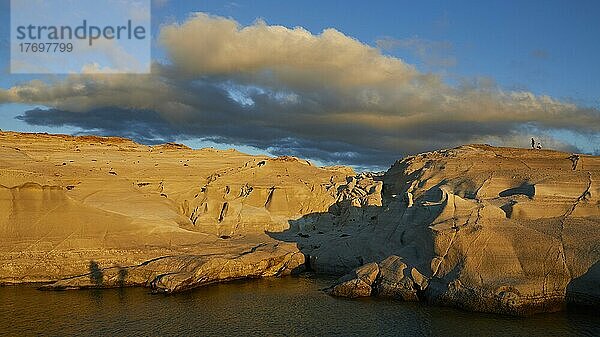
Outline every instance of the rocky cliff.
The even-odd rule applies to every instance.
[[[289,274],[303,268],[305,258],[295,243],[280,242],[267,235],[265,231],[283,231],[289,227],[288,221],[313,212],[322,212],[339,199],[338,190],[354,172],[346,168],[316,168],[306,161],[290,157],[274,158],[246,155],[233,150],[223,151],[211,149],[195,150],[176,144],[144,146],[122,138],[87,137],[0,132],[0,283],[11,283],[60,281],[46,288],[107,287],[137,285],[149,286],[158,291],[178,291],[221,280]]]
[[[357,258],[369,263],[353,271],[329,290],[332,294],[352,297],[365,296],[383,296],[411,300],[424,299],[433,303],[458,306],[471,310],[521,314],[560,309],[567,301],[600,304],[600,275],[597,270],[600,257],[600,158],[549,151],[500,148],[474,145],[423,154],[398,161],[382,178],[384,182],[383,207],[358,211],[357,225],[339,227],[340,231],[350,232],[351,236],[345,238],[347,250],[361,255]],[[340,247],[339,243],[322,243],[320,248],[309,253],[316,261],[332,260],[332,256],[320,251],[326,246]],[[366,259],[368,252],[360,248],[367,239],[377,250]],[[333,257],[333,264],[342,267],[352,254],[346,254],[346,261]]]
[[[193,150],[177,144],[143,146],[122,138],[82,137],[0,132],[0,283],[47,282],[46,289],[97,287],[145,286],[160,292],[179,291],[222,280],[286,275],[308,267],[319,273],[348,274],[328,291],[337,296],[384,296],[407,300],[422,300],[474,310],[518,314],[559,309],[568,301],[598,305],[600,301],[600,203],[600,158],[545,150],[514,149],[475,145],[417,155],[397,162],[383,175],[358,174],[345,167],[316,167],[306,161],[291,157],[272,158],[211,149]]]

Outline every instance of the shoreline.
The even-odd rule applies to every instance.
[[[346,167],[318,167],[295,157],[270,158],[233,151],[194,150],[176,145],[145,146],[123,138],[78,137],[0,132],[0,155],[11,160],[0,161],[0,211],[11,216],[0,218],[0,278],[5,284],[23,280],[57,280],[43,287],[60,289],[133,286],[145,286],[158,292],[173,293],[223,280],[290,275],[307,267],[318,274],[347,275],[332,285],[336,295],[351,297],[385,297],[460,307],[475,311],[525,314],[535,311],[553,311],[571,301],[597,304],[600,263],[600,214],[598,210],[600,157],[580,156],[574,166],[571,154],[557,151],[503,148],[475,144],[419,154],[396,161],[385,174],[357,173]]]

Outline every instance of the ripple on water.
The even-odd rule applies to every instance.
[[[522,318],[467,312],[451,308],[432,307],[421,303],[409,303],[371,298],[354,300],[330,297],[319,290],[331,283],[331,279],[304,276],[278,279],[242,281],[213,285],[173,296],[151,295],[144,289],[86,290],[58,292],[41,292],[30,286],[0,287],[0,334],[12,336],[37,335],[118,335],[122,336],[169,335],[184,335],[221,336],[226,335],[311,336],[324,335],[357,336],[373,335],[384,336],[412,335],[453,336],[596,336],[600,335],[600,319],[595,312],[579,309],[553,314],[543,314]]]

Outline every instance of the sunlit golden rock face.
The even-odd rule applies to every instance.
[[[88,136],[80,137],[5,132],[0,134],[0,280],[5,283],[47,281],[78,275],[85,275],[60,286],[114,286],[118,275],[129,275],[118,282],[163,287],[169,292],[224,279],[281,275],[303,267],[304,257],[294,243],[279,242],[265,233],[289,229],[288,220],[299,218],[308,213],[327,212],[329,207],[342,198],[339,192],[355,174],[350,168],[319,168],[306,161],[291,157],[272,158],[264,156],[251,156],[232,150],[222,151],[213,149],[193,150],[178,144],[144,146],[126,139]],[[107,278],[98,282],[90,280],[91,264]],[[210,265],[221,272],[209,277],[203,274]],[[215,261],[227,262],[227,269]],[[227,273],[231,266],[238,266]]]
[[[123,138],[84,137],[0,132],[0,283],[49,281],[48,289],[96,287],[145,286],[160,292],[179,291],[224,280],[285,275],[308,268],[321,273],[344,274],[364,264],[331,289],[332,294],[348,296],[388,296],[405,300],[422,300],[474,310],[520,314],[558,309],[568,301],[598,304],[600,296],[598,266],[600,258],[600,158],[546,150],[499,148],[482,145],[472,145],[407,157],[395,163],[385,174],[355,173],[347,167],[317,167],[307,161],[293,157],[250,156],[233,150],[193,150],[178,144],[144,146]]]
[[[381,274],[375,281],[372,293],[384,296],[390,293],[389,287],[382,289],[381,284],[395,284],[394,297],[404,298],[414,293],[434,303],[457,305],[474,310],[520,314],[558,309],[568,300],[599,304],[600,296],[598,266],[600,255],[600,158],[545,150],[531,150],[472,145],[409,157],[395,163],[384,177],[384,208],[372,211],[379,221],[370,231],[385,248],[378,251],[380,262],[387,266],[390,254],[400,259],[395,278]],[[409,208],[405,197],[410,194],[414,204]],[[346,244],[354,251],[353,245],[359,245],[353,241]]]

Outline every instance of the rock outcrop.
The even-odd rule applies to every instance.
[[[317,264],[333,264],[339,269],[356,267],[357,261],[378,261],[379,273],[369,289],[363,286],[358,292],[346,291],[351,294],[386,296],[408,300],[422,299],[438,304],[459,306],[470,310],[522,314],[560,309],[568,301],[599,305],[600,301],[598,286],[600,282],[597,265],[600,258],[600,158],[580,155],[577,166],[572,165],[569,154],[553,151],[523,150],[474,145],[409,157],[396,163],[384,176],[383,207],[357,210],[357,224],[349,228],[346,224],[335,229],[349,234],[342,246],[337,242],[320,242],[317,249],[304,249]],[[351,274],[338,284],[348,284],[361,278]],[[320,253],[336,248],[337,257]],[[301,242],[301,247],[312,247],[313,243]],[[409,203],[407,195],[413,195],[413,205]]]
[[[393,255],[385,259],[379,263],[372,262],[359,267],[354,270],[350,273],[340,278],[336,284],[325,290],[330,294],[336,296],[350,297],[350,298],[374,296],[393,298],[406,301],[418,301],[420,292],[427,288],[428,282],[427,278],[414,268],[410,268],[403,262],[401,257]]]
[[[161,257],[147,261],[135,266],[102,268],[98,262],[91,261],[89,267],[89,273],[60,280],[42,287],[47,290],[56,290],[90,288],[109,288],[131,286],[137,286],[150,287],[154,292],[167,293],[178,292],[208,284],[230,280],[246,278],[255,278],[287,275],[304,270],[304,257],[293,244],[282,243],[268,244],[262,243],[244,252],[237,254],[193,255],[178,255]]]
[[[328,290],[333,295],[352,297],[383,296],[409,301],[424,300],[437,304],[457,306],[471,310],[519,314],[560,309],[567,302],[600,305],[600,158],[546,150],[499,148],[479,144],[411,156],[397,162],[384,174],[358,174],[345,167],[318,167],[295,157],[250,156],[233,150],[194,150],[175,144],[144,146],[122,138],[86,137],[0,132],[0,283],[48,282],[47,289],[130,286],[146,286],[158,292],[174,292],[224,280],[285,275],[307,267],[319,273],[348,274]]]
[[[377,263],[371,262],[355,269],[353,272],[339,279],[337,284],[326,290],[330,295],[353,298],[362,297],[367,297],[372,295],[374,283],[380,272],[379,266]]]
[[[193,150],[177,144],[144,146],[122,138],[85,136],[81,137],[3,132],[0,136],[0,283],[57,282],[46,288],[104,287],[140,285],[167,292],[178,291],[221,280],[283,275],[302,269],[305,257],[294,243],[279,242],[264,232],[289,229],[288,221],[312,212],[324,212],[340,198],[338,191],[344,188],[355,174],[348,168],[318,168],[306,161],[291,157],[274,158],[248,155],[231,150],[223,151],[213,149]]]

